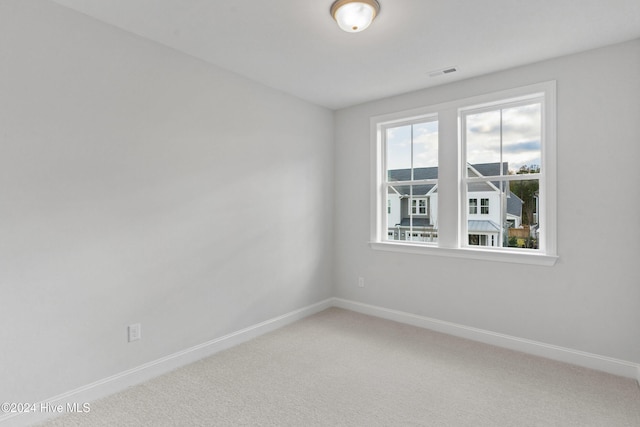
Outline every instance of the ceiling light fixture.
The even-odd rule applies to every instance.
[[[380,6],[377,0],[336,0],[332,5],[330,9],[330,13],[342,30],[353,33],[363,31],[368,27],[379,12]]]

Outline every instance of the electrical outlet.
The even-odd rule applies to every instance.
[[[128,326],[128,341],[130,342],[135,341],[141,339],[141,325],[142,324],[138,323],[137,324],[133,324]]]
[[[364,278],[362,277],[358,277],[358,287],[363,288],[365,285]]]

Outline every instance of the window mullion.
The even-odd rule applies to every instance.
[[[438,245],[441,247],[454,248],[458,247],[460,208],[459,202],[460,198],[459,163],[458,118],[458,112],[456,108],[450,108],[439,111],[438,180]]]
[[[504,175],[501,176],[497,175],[491,175],[476,177],[468,177],[464,179],[468,183],[478,182],[495,181],[510,181],[533,180],[537,180],[542,179],[543,174],[539,173],[532,173],[530,174],[526,174]]]
[[[420,180],[400,181],[388,181],[387,184],[391,186],[397,186],[416,185],[437,184],[439,180],[435,179],[424,179]]]

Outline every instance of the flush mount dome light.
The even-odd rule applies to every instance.
[[[378,1],[374,0],[337,0],[332,5],[330,11],[331,15],[336,21],[341,29],[347,32],[358,32],[362,31],[368,27],[379,12],[380,8]]]

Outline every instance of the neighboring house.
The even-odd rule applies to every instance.
[[[468,189],[468,198],[467,209],[469,245],[504,247],[508,228],[519,228],[522,224],[522,200],[510,191],[508,184],[501,190],[498,182],[472,183]],[[394,185],[389,188],[387,209],[388,219],[388,240],[409,240],[427,242],[436,241],[438,233],[438,198],[437,183],[427,185],[413,185],[413,192],[410,185]],[[483,164],[468,165],[469,176],[493,176],[500,175],[500,163],[487,163]],[[413,168],[414,175],[413,180],[438,179],[438,167]],[[407,169],[389,170],[389,181],[411,181],[411,170]],[[503,176],[508,173],[508,164],[503,162]]]

